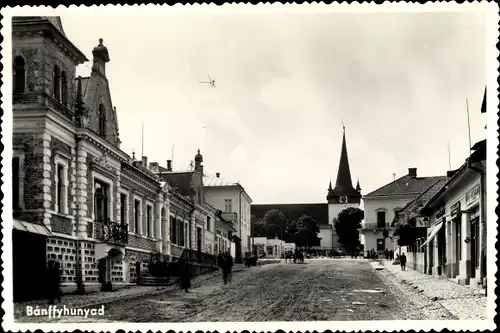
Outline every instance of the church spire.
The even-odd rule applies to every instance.
[[[339,164],[336,183],[335,186],[335,190],[339,190],[347,195],[351,192],[351,188],[353,191],[352,182],[349,163],[348,158],[345,131],[345,127],[343,123],[343,138],[341,150],[341,154]]]
[[[335,186],[332,191],[329,189],[327,198],[329,202],[334,202],[338,201],[340,197],[349,197],[354,199],[354,197],[357,202],[360,196],[360,192],[359,192],[353,187],[348,158],[346,140],[345,131],[345,127],[342,122],[343,128],[343,137],[341,149],[341,153],[340,157],[339,164]]]

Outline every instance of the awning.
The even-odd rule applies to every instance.
[[[426,241],[420,246],[420,248],[424,246],[428,243],[433,240],[433,239],[442,227],[444,223],[442,222],[437,223],[439,224],[434,225],[432,230]]]
[[[34,233],[46,236],[53,236],[52,232],[45,226],[43,225],[33,223],[14,219],[13,222],[13,226],[15,230],[23,231],[27,232]]]

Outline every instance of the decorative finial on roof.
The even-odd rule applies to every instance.
[[[360,192],[361,190],[359,181],[359,177],[357,180],[356,191]]]
[[[340,123],[342,123],[343,130],[345,133],[345,126],[343,122]]]
[[[329,183],[328,191],[332,191],[332,186],[331,177]]]
[[[135,151],[133,151],[132,154],[132,158],[135,162]]]
[[[203,156],[201,154],[200,149],[197,150],[197,155],[195,157],[195,161],[196,163],[200,163],[203,162]]]
[[[102,45],[103,43],[103,39],[101,38],[99,38],[99,45]]]

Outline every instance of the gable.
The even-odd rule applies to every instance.
[[[87,128],[99,135],[99,115],[100,105],[104,106],[105,114],[105,134],[104,139],[114,146],[119,148],[120,145],[118,123],[116,111],[112,104],[108,80],[98,73],[92,72],[90,77],[82,78],[82,92],[84,105],[88,112],[88,119]]]

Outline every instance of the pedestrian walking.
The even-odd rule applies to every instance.
[[[405,254],[404,253],[398,258],[400,259],[400,263],[402,271],[405,271],[406,265],[406,259],[407,259]]]
[[[49,286],[48,290],[49,294],[49,304],[54,305],[56,297],[59,303],[61,302],[60,277],[60,267],[58,262],[51,260],[48,263],[48,280]]]
[[[230,283],[231,281],[231,274],[233,263],[232,257],[231,257],[229,253],[225,253],[223,256],[222,265],[221,269],[222,267],[223,278],[224,284]]]
[[[394,261],[394,251],[391,249],[389,254],[391,262],[393,259]]]
[[[185,259],[181,256],[181,257],[178,262],[179,276],[179,278],[181,290],[184,290],[185,292],[189,292],[189,288],[191,287],[191,273],[189,265]]]
[[[385,259],[388,260],[389,260],[389,251],[386,247],[384,254],[385,254]]]

